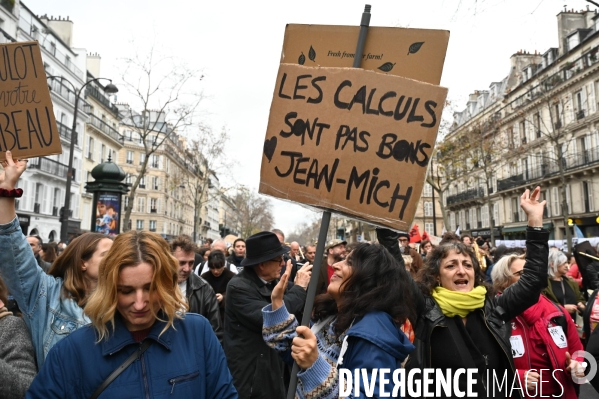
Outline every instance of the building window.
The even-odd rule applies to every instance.
[[[424,216],[428,217],[432,217],[433,213],[433,202],[432,202],[426,201],[428,202],[424,202]]]
[[[424,185],[423,196],[426,197],[432,197],[432,193],[433,189],[431,185],[429,183],[425,183]]]
[[[94,141],[93,137],[89,137],[88,141],[87,158],[92,161],[93,161],[94,145]]]
[[[522,139],[522,144],[526,144],[527,142],[527,141],[526,120],[524,120],[520,122],[519,126],[520,136]]]
[[[149,223],[149,229],[151,232],[155,232],[156,231],[157,221],[155,220],[150,220]]]
[[[155,198],[151,198],[150,201],[150,212],[153,213],[157,213],[157,199]]]
[[[133,164],[134,160],[134,155],[133,151],[127,151],[126,162],[128,164]]]
[[[552,215],[556,216],[561,214],[561,210],[559,200],[559,196],[558,187],[554,187],[553,186],[551,195],[552,205]]]
[[[144,221],[142,220],[137,220],[136,223],[136,229],[139,230],[143,230],[144,226]]]
[[[139,199],[138,197],[138,212],[145,212],[145,199],[144,197],[140,197]]]
[[[159,177],[155,176],[153,177],[152,178],[152,188],[155,190],[159,190]]]
[[[592,189],[592,183],[588,181],[583,181],[582,184],[583,193],[584,209],[585,212],[593,212],[594,210],[593,202]]]
[[[541,138],[542,134],[541,129],[541,123],[540,114],[538,111],[533,117],[533,127],[535,131],[534,134],[536,137],[537,138]]]
[[[140,177],[139,188],[145,189],[145,176]]]
[[[106,158],[105,159],[106,153],[106,147],[103,143],[101,146],[101,156],[100,163],[101,163],[105,162]]]
[[[151,167],[154,168],[158,168],[159,166],[159,156],[157,155],[152,155],[151,160]]]
[[[455,231],[456,230],[456,226],[455,213],[451,212],[453,213],[450,213],[450,229],[451,231]]]
[[[434,231],[434,224],[432,223],[427,222],[426,224],[425,222],[425,228],[424,230],[432,234]]]
[[[138,164],[143,165],[144,162],[146,157],[146,154],[142,152],[141,154],[140,152],[140,163]]]
[[[481,208],[480,209],[480,217],[481,227],[484,228],[488,228],[489,226],[489,207],[486,205]]]

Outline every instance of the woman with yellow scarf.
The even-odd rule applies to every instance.
[[[474,251],[461,243],[450,243],[437,247],[426,257],[426,261],[417,278],[419,289],[415,299],[418,317],[413,323],[416,337],[414,343],[416,348],[406,363],[406,370],[430,368],[452,371],[452,383],[458,382],[454,389],[466,393],[469,387],[467,373],[459,375],[454,372],[460,369],[477,369],[473,390],[480,397],[504,398],[518,395],[521,391],[510,392],[515,371],[510,340],[511,319],[536,303],[541,292],[547,284],[548,231],[543,229],[543,212],[545,201],[539,202],[541,188],[537,187],[532,193],[526,190],[519,201],[528,218],[526,262],[520,280],[506,289],[501,296],[495,296],[491,286],[486,285],[485,277]],[[397,257],[399,250],[394,232],[384,229],[378,229],[379,241]],[[500,383],[507,376],[507,390],[505,381],[501,390],[498,385],[493,386],[493,372]],[[429,392],[437,392],[434,377]]]

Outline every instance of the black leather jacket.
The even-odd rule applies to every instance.
[[[485,317],[486,326],[502,348],[514,370],[510,341],[511,329],[509,321],[537,302],[542,291],[547,285],[548,238],[550,233],[546,230],[539,231],[528,228],[526,245],[527,249],[526,261],[523,274],[518,282],[507,288],[502,295],[492,298],[486,298],[483,310]],[[417,318],[413,321],[415,336],[414,344],[416,348],[410,357],[406,365],[406,369],[431,367],[431,338],[434,328],[443,325],[445,321],[445,317],[437,304],[431,296],[424,295],[414,282],[413,287],[417,312]],[[386,229],[377,229],[378,241],[383,245],[403,264],[396,233]]]
[[[194,273],[190,273],[187,283],[186,294],[190,313],[196,313],[205,317],[210,323],[219,341],[222,342],[224,332],[222,326],[218,302],[213,289],[206,281]]]

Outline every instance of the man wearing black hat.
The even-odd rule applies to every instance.
[[[229,282],[225,307],[225,326],[224,347],[228,365],[240,398],[285,398],[284,365],[277,352],[266,345],[262,337],[262,308],[271,303],[271,293],[278,280],[281,270],[285,265],[282,256],[289,250],[281,244],[275,234],[270,232],[261,232],[248,238],[246,242],[246,256],[241,263],[243,270]],[[284,296],[285,305],[291,314],[302,312],[306,297],[306,291],[310,278],[311,265],[306,265],[298,271],[293,285]]]

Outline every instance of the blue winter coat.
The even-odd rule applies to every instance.
[[[187,313],[184,319],[175,321],[174,326],[159,336],[166,323],[157,321],[146,338],[155,341],[148,349],[110,384],[99,397],[100,399],[153,398],[180,398],[219,399],[238,398],[226,361],[224,353],[208,321],[203,316]],[[98,344],[95,330],[90,326],[83,327],[59,342],[51,349],[42,368],[27,393],[26,398],[53,398],[88,399],[102,382],[135,351],[142,345],[136,342],[119,317],[115,317],[115,332]]]

